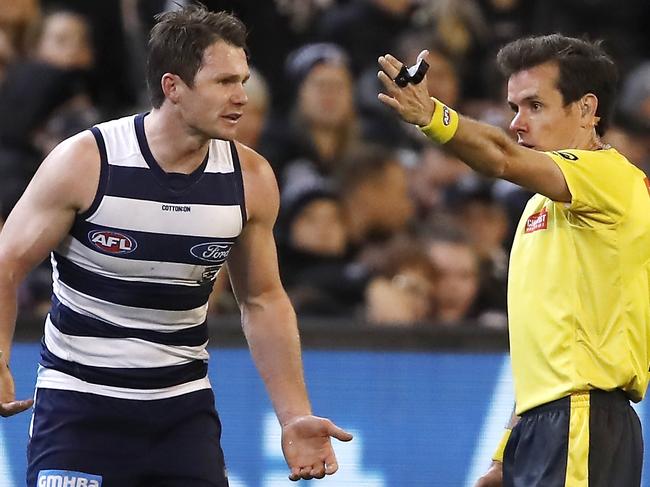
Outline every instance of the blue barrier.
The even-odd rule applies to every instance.
[[[305,350],[303,354],[307,382],[315,412],[354,432],[355,440],[348,444],[336,443],[340,472],[315,484],[319,486],[382,487],[422,486],[469,487],[485,468],[512,408],[511,382],[506,354],[418,352],[326,351]],[[232,487],[268,487],[297,486],[287,479],[288,472],[280,451],[279,429],[263,387],[246,349],[213,349],[211,353],[210,377],[214,387],[218,408],[223,424],[223,444]],[[24,486],[25,454],[30,415],[24,414],[0,422],[0,487]],[[12,362],[19,398],[32,395],[38,352],[38,345],[19,343],[14,348]],[[640,409],[642,419],[647,425],[647,415]]]

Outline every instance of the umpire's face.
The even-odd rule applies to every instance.
[[[581,117],[580,101],[565,104],[561,93],[558,88],[559,69],[556,63],[549,62],[513,74],[508,80],[508,102],[515,114],[509,128],[515,133],[519,144],[531,148],[544,151],[574,148],[579,148],[584,132],[584,117]]]

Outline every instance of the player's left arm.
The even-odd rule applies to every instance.
[[[238,144],[243,173],[248,220],[228,258],[228,269],[233,288],[241,311],[243,328],[254,360],[268,391],[283,431],[283,450],[290,469],[292,480],[318,478],[336,472],[337,464],[330,442],[330,435],[345,442],[353,437],[326,419],[313,416],[304,380],[296,315],[280,280],[273,231],[279,207],[279,193],[273,172],[266,160],[253,151]]]

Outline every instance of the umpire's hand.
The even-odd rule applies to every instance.
[[[483,476],[479,478],[474,487],[502,487],[503,471],[501,462],[493,461],[489,469]]]
[[[404,64],[389,53],[377,59],[381,69],[378,73],[378,77],[383,86],[383,92],[378,94],[379,100],[393,109],[406,122],[422,126],[428,125],[431,120],[435,105],[427,90],[427,79],[426,74],[420,83],[416,84],[410,83],[403,87],[398,86],[394,80]],[[426,58],[428,51],[421,52],[418,58]]]

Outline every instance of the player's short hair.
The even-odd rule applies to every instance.
[[[205,49],[215,42],[222,40],[231,45],[246,50],[247,27],[236,17],[228,12],[211,12],[201,4],[192,4],[177,10],[159,14],[155,17],[157,22],[152,29],[150,34],[146,76],[150,99],[153,107],[158,108],[163,104],[165,97],[161,85],[161,78],[166,73],[173,73],[179,76],[189,87],[193,86],[195,76],[202,64]]]
[[[610,56],[603,50],[602,41],[592,42],[559,34],[546,35],[519,39],[504,46],[497,55],[497,64],[501,72],[507,77],[527,69],[549,62],[556,62],[559,69],[558,88],[566,105],[576,101],[586,94],[591,93],[597,97],[598,105],[596,115],[601,118],[596,128],[598,135],[603,135],[610,124],[614,106],[618,76],[616,65]]]

